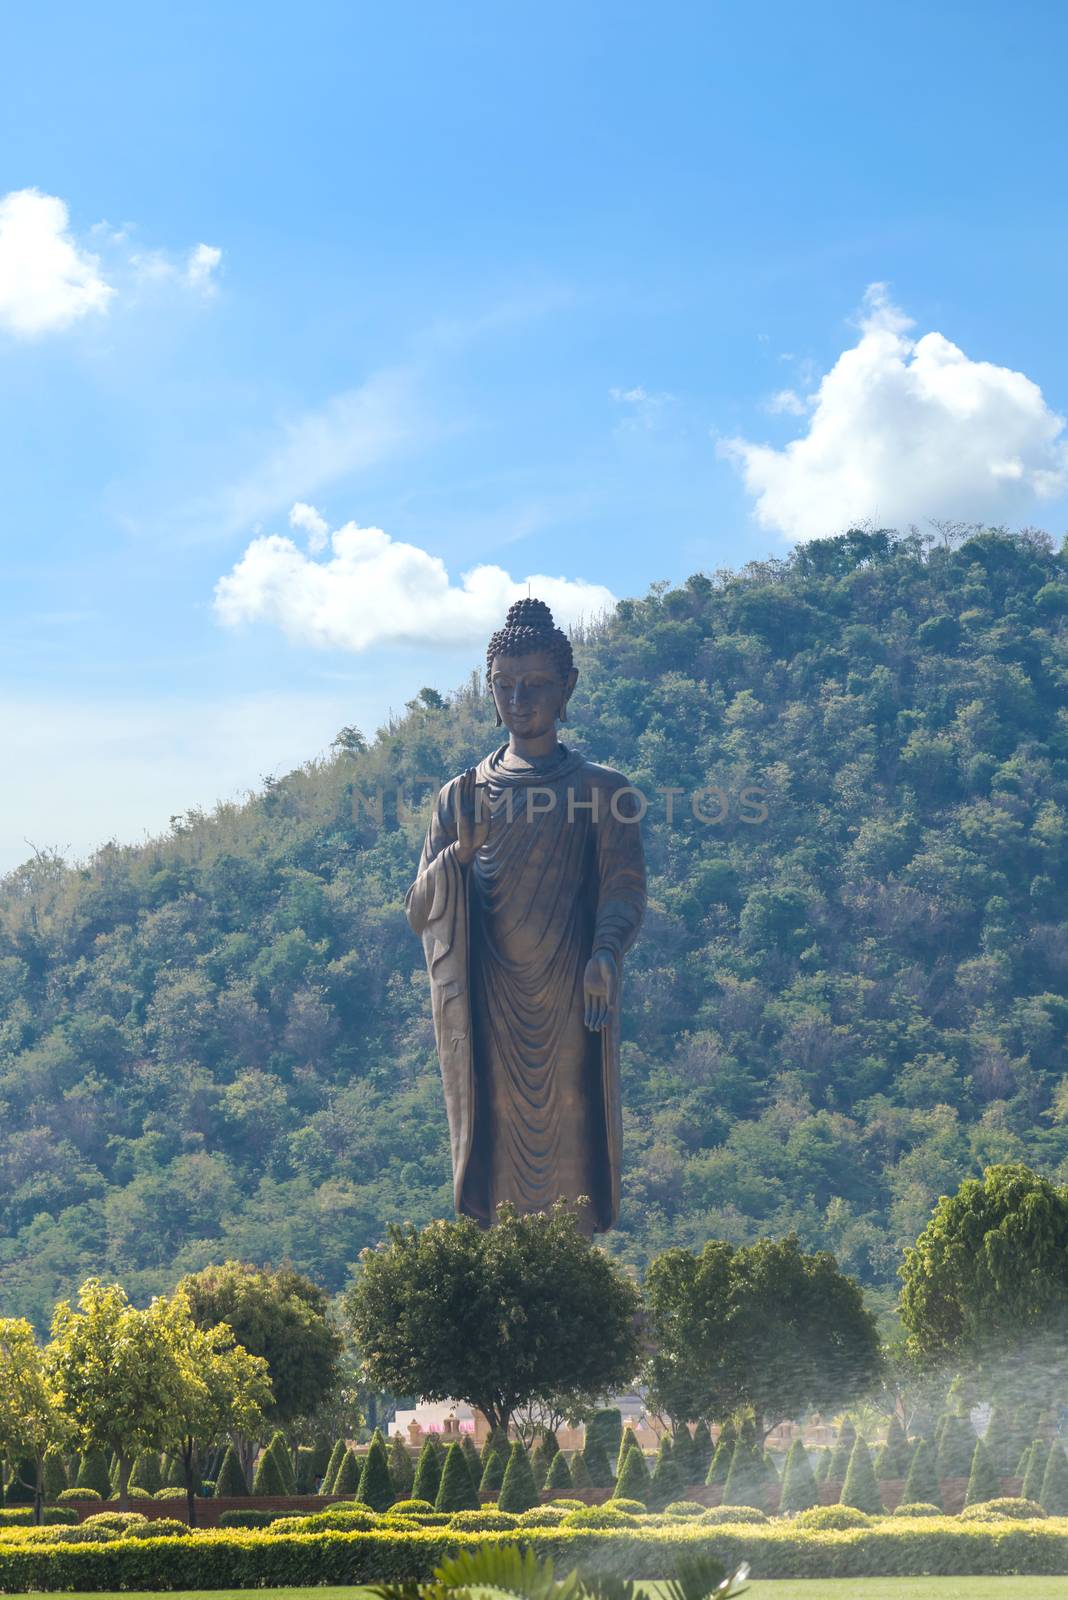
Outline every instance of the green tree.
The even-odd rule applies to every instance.
[[[965,1497],[965,1506],[971,1505],[997,1498],[1001,1493],[1000,1480],[983,1440],[976,1439]]]
[[[721,1436],[717,1443],[705,1480],[708,1486],[725,1485],[729,1475],[735,1444],[734,1438],[725,1438]]]
[[[1043,1475],[1039,1499],[1042,1506],[1050,1516],[1068,1516],[1068,1463],[1063,1446],[1056,1441],[1051,1449]]]
[[[953,1196],[943,1196],[915,1245],[905,1253],[900,1313],[913,1347],[927,1363],[967,1362],[974,1372],[985,1374],[1003,1395],[1018,1390],[1022,1382],[1033,1395],[1037,1383],[1050,1398],[1059,1392],[1068,1373],[1061,1329],[1068,1311],[1068,1188],[1055,1186],[1020,1163],[989,1166],[981,1179],[966,1179]]]
[[[481,1474],[479,1487],[482,1492],[493,1494],[499,1492],[504,1477],[505,1463],[501,1455],[494,1449],[486,1458]]]
[[[280,1429],[275,1429],[267,1447],[275,1457],[281,1479],[285,1487],[285,1493],[292,1496],[296,1494],[296,1473],[292,1453],[285,1435]]]
[[[249,1490],[239,1455],[231,1444],[227,1445],[216,1482],[215,1495],[220,1498],[235,1498],[248,1496]]]
[[[260,1455],[255,1468],[251,1493],[256,1497],[283,1497],[287,1493],[285,1481],[275,1453],[270,1448],[265,1448]]]
[[[863,1438],[858,1435],[851,1454],[840,1497],[840,1504],[854,1507],[871,1515],[883,1515],[883,1505],[869,1450]]]
[[[797,1438],[791,1445],[788,1455],[783,1480],[779,1508],[780,1514],[794,1514],[820,1504],[819,1490],[802,1441]]]
[[[617,1478],[614,1493],[617,1498],[633,1499],[649,1505],[651,1486],[651,1481],[643,1452],[635,1442],[629,1449]]]
[[[66,1438],[67,1429],[55,1383],[45,1354],[39,1345],[29,1322],[20,1318],[0,1318],[0,1462],[5,1454],[13,1461],[25,1456],[32,1465],[32,1482],[28,1487],[34,1507],[34,1521],[40,1524],[45,1493],[45,1465],[47,1454]]]
[[[157,1299],[144,1311],[133,1308],[121,1287],[89,1279],[81,1288],[76,1311],[66,1300],[56,1304],[46,1362],[60,1407],[84,1447],[115,1451],[119,1461],[118,1489],[121,1508],[129,1509],[129,1472],[136,1454],[143,1449],[164,1447],[173,1416],[181,1410],[186,1377],[171,1337],[167,1302]]]
[[[345,1439],[339,1438],[333,1446],[320,1487],[320,1494],[327,1495],[333,1493],[333,1484],[339,1468],[348,1448]]]
[[[848,1417],[842,1424],[838,1432],[828,1465],[827,1481],[840,1484],[844,1482],[847,1469],[857,1438],[856,1429]]]
[[[390,1440],[389,1455],[389,1468],[397,1499],[405,1499],[411,1496],[414,1479],[414,1464],[410,1453],[401,1436],[397,1434]]]
[[[1003,1405],[996,1405],[992,1412],[983,1441],[995,1469],[1000,1476],[1007,1476],[1011,1474],[1020,1453],[1019,1436],[1008,1408]]]
[[[335,1477],[332,1494],[345,1497],[354,1498],[359,1487],[362,1469],[360,1461],[354,1449],[350,1447],[346,1451]],[[253,1487],[253,1493],[259,1492]]]
[[[904,1478],[907,1472],[910,1455],[908,1441],[896,1415],[892,1415],[888,1424],[887,1437],[880,1450],[875,1463],[875,1473],[879,1481]]]
[[[531,1509],[539,1500],[527,1452],[519,1440],[513,1443],[506,1467],[497,1504],[499,1510],[514,1513],[519,1513]]]
[[[437,1452],[429,1436],[424,1443],[417,1461],[412,1492],[413,1498],[435,1503],[440,1483],[441,1469]]]
[[[1023,1478],[1022,1495],[1025,1499],[1036,1500],[1040,1498],[1041,1488],[1051,1452],[1051,1447],[1048,1441],[1037,1439],[1031,1445]]]
[[[724,1487],[722,1501],[723,1505],[746,1505],[763,1508],[765,1501],[766,1475],[761,1453],[751,1441],[740,1437],[733,1447],[729,1472]]]
[[[637,1290],[615,1262],[581,1235],[573,1212],[560,1203],[550,1213],[519,1216],[505,1206],[492,1229],[483,1229],[470,1219],[391,1228],[386,1246],[363,1252],[356,1279],[346,1297],[346,1309],[371,1379],[396,1393],[418,1393],[430,1399],[461,1398],[482,1411],[493,1426],[504,1426],[515,1409],[538,1400],[558,1405],[624,1386],[633,1377],[638,1357],[636,1326]]]
[[[637,1437],[632,1427],[628,1425],[623,1431],[616,1459],[616,1478],[621,1474],[626,1457],[631,1448],[639,1448]]]
[[[47,1502],[55,1502],[60,1493],[70,1487],[65,1457],[61,1449],[53,1445],[46,1450],[43,1467],[43,1485],[44,1497]]]
[[[380,1431],[376,1429],[364,1460],[357,1499],[377,1511],[385,1511],[397,1497],[390,1472],[388,1455],[384,1439]]]
[[[106,1500],[110,1496],[111,1488],[107,1457],[104,1451],[99,1449],[90,1449],[82,1452],[75,1478],[75,1487],[91,1489]]]
[[[943,1502],[940,1482],[937,1474],[934,1448],[929,1441],[920,1440],[916,1446],[905,1482],[903,1501],[909,1504],[934,1504],[940,1507]]]
[[[298,1417],[313,1415],[336,1389],[339,1381],[343,1338],[329,1317],[329,1300],[323,1290],[293,1268],[260,1269],[238,1261],[228,1261],[218,1266],[210,1266],[181,1280],[177,1290],[188,1300],[194,1321],[205,1330],[225,1322],[232,1330],[234,1339],[248,1354],[266,1359],[273,1396],[266,1420],[280,1426]]]
[[[571,1469],[566,1458],[562,1451],[556,1454],[550,1464],[544,1487],[549,1494],[567,1495],[574,1486]]]
[[[938,1443],[937,1468],[939,1479],[968,1476],[974,1452],[975,1434],[968,1419],[956,1413],[947,1413]]]
[[[436,1511],[453,1513],[468,1510],[477,1510],[480,1504],[477,1490],[471,1479],[470,1471],[461,1446],[457,1443],[451,1443],[447,1448],[437,1496],[434,1503]]]
[[[841,1273],[830,1254],[805,1255],[795,1235],[781,1241],[763,1240],[744,1248],[710,1240],[699,1255],[675,1247],[652,1262],[645,1282],[654,1351],[648,1367],[652,1402],[677,1419],[709,1420],[751,1407],[762,1435],[779,1422],[811,1409],[829,1409],[867,1393],[879,1379],[881,1356],[875,1322],[855,1281]]]

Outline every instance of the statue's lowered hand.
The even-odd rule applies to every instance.
[[[585,967],[584,982],[585,1026],[592,1031],[602,1031],[606,1026],[615,1007],[618,978],[617,961],[609,951],[595,951]]]

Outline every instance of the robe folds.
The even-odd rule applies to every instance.
[[[605,1030],[592,1034],[584,1025],[584,971],[593,950],[611,951],[618,966],[637,933],[645,907],[645,874],[637,796],[622,776],[560,746],[549,756],[524,762],[504,746],[474,769],[482,816],[489,821],[489,836],[469,865],[456,860],[458,790],[465,774],[448,782],[437,797],[415,881],[405,901],[409,924],[422,939],[431,984],[433,1017],[450,1131],[456,1210],[489,1225],[499,1204],[507,1199],[522,1213],[545,1210],[561,1196],[572,1202],[587,1196],[581,1219],[589,1231],[610,1229],[618,1217],[622,1128],[619,1068],[619,994]]]

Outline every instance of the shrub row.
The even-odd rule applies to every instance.
[[[732,1525],[704,1528],[526,1530],[510,1533],[431,1530],[273,1535],[259,1532],[213,1532],[189,1539],[123,1539],[110,1544],[41,1546],[0,1544],[0,1592],[230,1589],[285,1586],[350,1585],[428,1577],[448,1552],[485,1543],[517,1541],[566,1571],[576,1566],[586,1573],[658,1579],[683,1557],[704,1550],[730,1568],[749,1560],[756,1577],[765,1578],[1068,1573],[1068,1519],[988,1523],[929,1518],[896,1519],[843,1531],[798,1528],[796,1524]]]

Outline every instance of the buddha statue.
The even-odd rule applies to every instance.
[[[546,1210],[563,1197],[587,1234],[610,1229],[618,1218],[621,1150],[619,1023],[622,960],[639,929],[646,900],[638,797],[620,774],[564,746],[557,733],[577,680],[570,642],[541,600],[517,600],[487,647],[488,686],[509,742],[443,786],[436,799],[418,870],[405,902],[409,923],[423,941],[449,1123],[456,1211],[489,1226],[504,1201],[523,1215]]]

